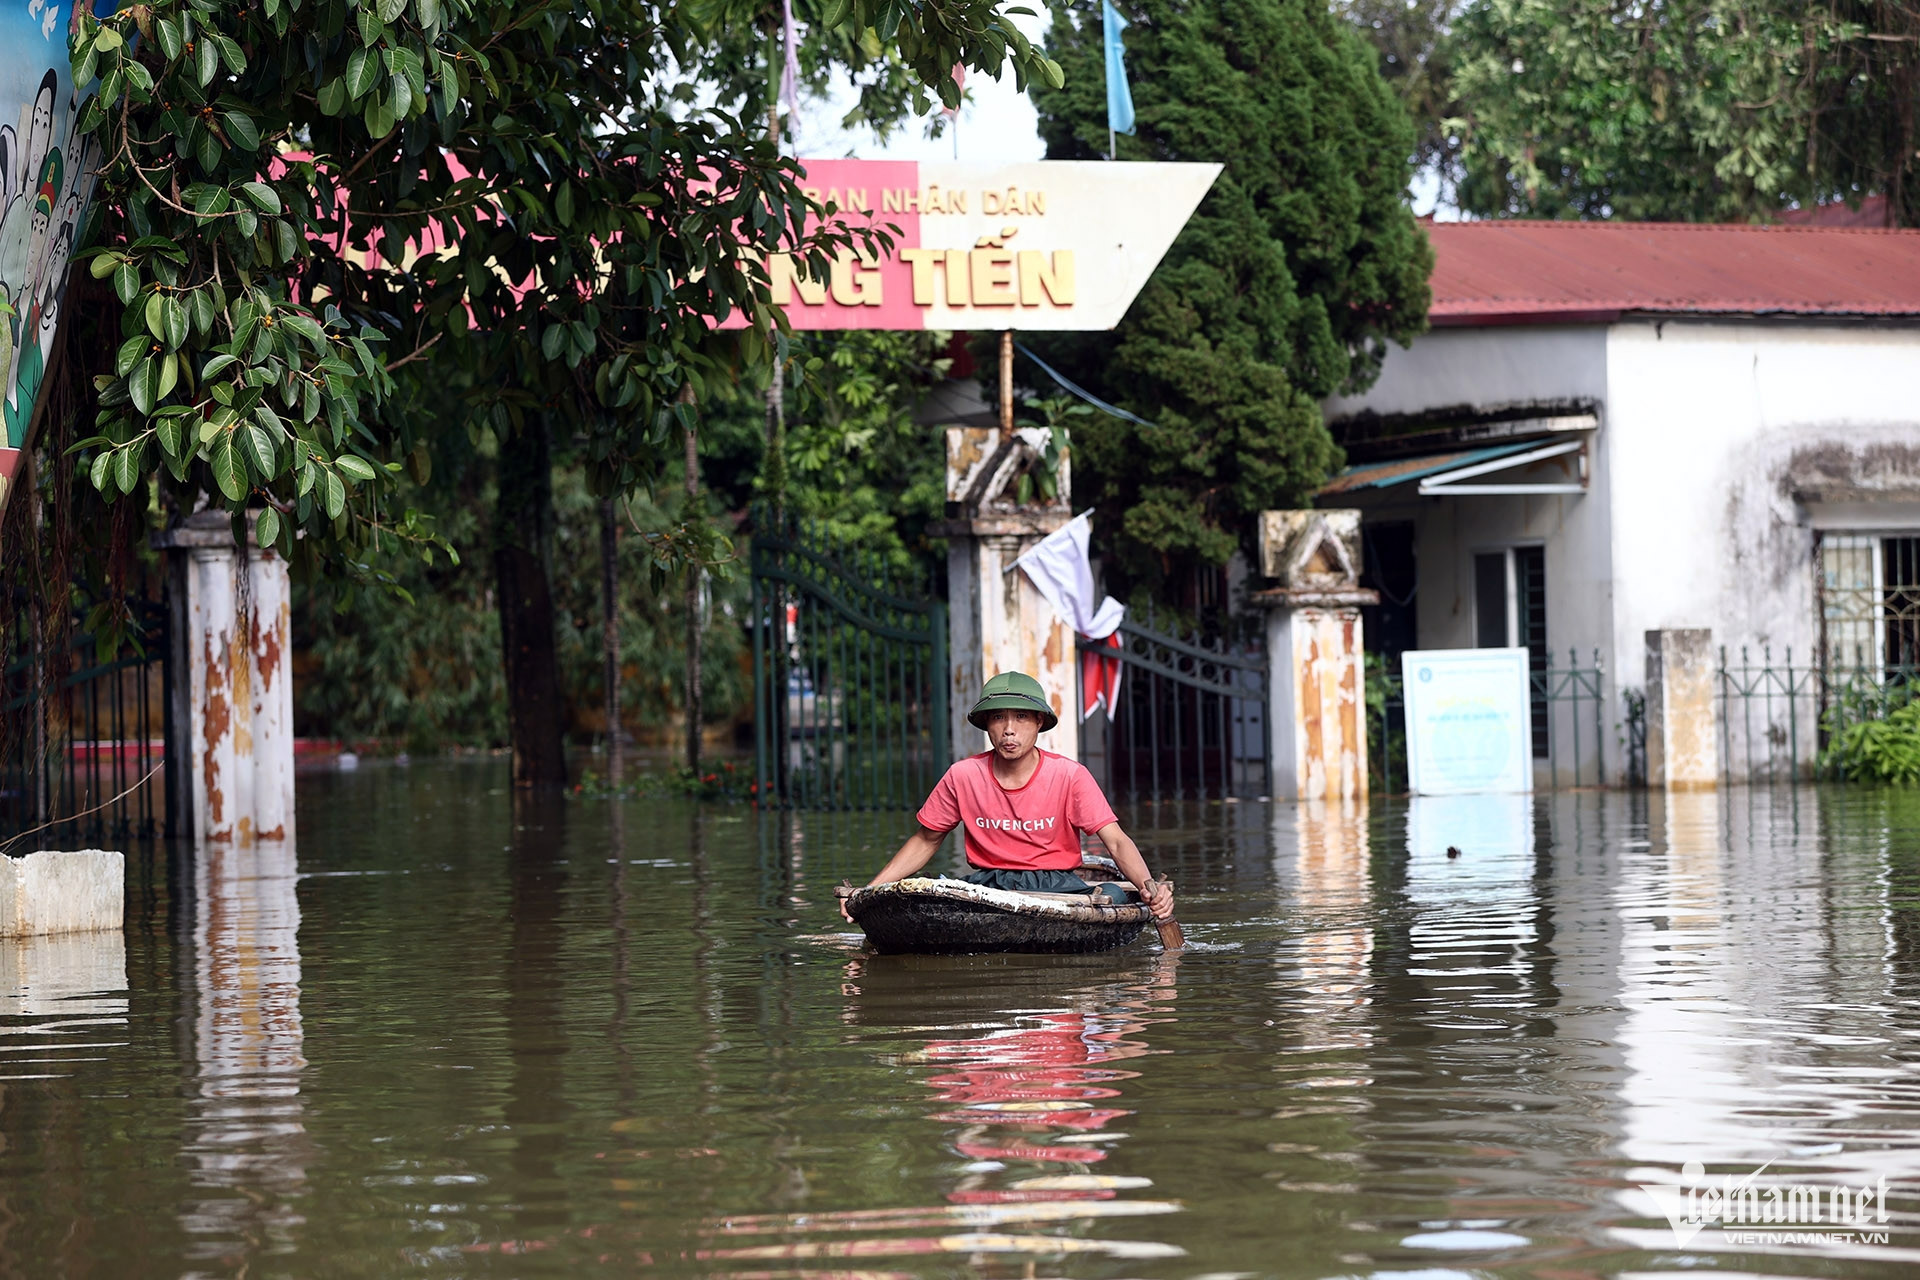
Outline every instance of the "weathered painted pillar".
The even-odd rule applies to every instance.
[[[1646,656],[1647,775],[1650,788],[1668,790],[1710,790],[1718,786],[1720,771],[1711,630],[1705,628],[1656,630],[1645,632]]]
[[[167,744],[174,775],[184,757],[184,779],[174,777],[172,795],[186,807],[181,834],[215,845],[284,839],[293,836],[293,732],[290,670],[290,583],[287,563],[271,550],[236,548],[226,513],[202,512],[154,540],[171,554],[170,587],[173,592],[173,658],[170,665],[173,740]]]
[[[1276,799],[1344,801],[1365,799],[1368,783],[1364,681],[1364,652],[1360,606],[1377,603],[1377,593],[1358,588],[1359,512],[1351,510],[1262,512],[1260,530],[1261,571],[1273,584],[1253,594],[1254,602],[1267,605],[1271,756]]]
[[[1056,728],[1039,737],[1041,747],[1077,760],[1079,756],[1079,719],[1073,703],[1078,689],[1074,630],[1013,563],[1022,553],[1069,521],[1070,467],[1064,453],[1058,461],[1054,498],[1021,504],[1014,499],[1018,478],[1042,464],[1047,433],[1025,429],[1006,434],[998,428],[950,426],[946,432],[946,519],[930,527],[931,534],[948,538],[949,642],[948,692],[953,755],[956,759],[985,749],[985,737],[965,720],[986,678],[1008,671],[1023,671],[1039,680],[1060,720]]]

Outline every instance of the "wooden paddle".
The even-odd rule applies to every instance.
[[[1176,918],[1170,917],[1164,921],[1156,920],[1154,924],[1164,950],[1172,951],[1184,949],[1185,945],[1184,933]],[[1170,880],[1162,879],[1156,882],[1166,885],[1170,892],[1172,888]]]

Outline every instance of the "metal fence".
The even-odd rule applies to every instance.
[[[1588,665],[1581,665],[1577,649],[1567,649],[1567,665],[1556,667],[1550,649],[1543,663],[1529,671],[1535,782],[1551,787],[1608,786],[1605,669],[1597,647]],[[1408,790],[1404,698],[1399,677],[1384,662],[1368,664],[1367,693],[1370,724],[1377,734],[1369,744],[1370,786],[1374,791],[1394,795]]]
[[[946,604],[872,557],[842,546],[817,524],[763,519],[750,544],[757,785],[761,803],[774,807],[813,809],[883,809],[917,807],[946,767],[950,742],[946,703],[947,617]]]
[[[65,653],[49,653],[38,642],[31,613],[24,613],[13,640],[13,658],[0,673],[0,841],[22,837],[22,848],[55,846],[89,839],[158,837],[172,830],[162,766],[167,730],[166,671],[168,656],[166,609],[157,603],[138,599],[128,602],[134,626],[106,656],[96,635],[76,634]]]
[[[1084,722],[1082,755],[1115,798],[1147,800],[1252,798],[1271,796],[1272,784],[1268,722],[1268,661],[1263,645],[1254,639],[1236,643],[1224,636],[1166,632],[1129,618],[1116,634],[1121,644],[1079,639],[1083,691],[1090,672],[1101,662],[1118,664],[1119,689],[1106,714]]]
[[[1834,747],[1853,727],[1880,721],[1912,702],[1920,688],[1920,665],[1873,661],[1875,652],[1862,644],[1846,655],[1835,645],[1822,661],[1797,661],[1791,648],[1777,656],[1765,645],[1757,657],[1744,645],[1735,654],[1721,647],[1716,678],[1722,774],[1727,781],[1847,780],[1848,759]]]

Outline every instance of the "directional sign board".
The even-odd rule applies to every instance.
[[[1218,164],[1095,162],[1038,162],[993,166],[889,161],[805,160],[802,187],[814,199],[836,205],[840,222],[889,230],[896,244],[891,254],[866,260],[843,252],[826,279],[807,279],[786,254],[769,263],[774,297],[795,329],[1107,330],[1115,327],[1221,170]]]
[[[1525,648],[1406,651],[1402,663],[1410,791],[1420,796],[1490,792],[1523,792],[1532,790],[1529,654]]]

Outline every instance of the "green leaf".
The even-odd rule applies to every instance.
[[[270,506],[261,511],[256,524],[256,541],[261,548],[271,548],[278,542],[281,526],[281,517],[278,510]]]
[[[280,323],[296,334],[307,339],[323,352],[326,350],[324,332],[319,324],[309,317],[295,313],[291,313],[280,316]]]
[[[279,215],[284,210],[278,194],[271,186],[264,182],[256,180],[242,184],[241,189],[246,195],[262,212],[273,215]]]
[[[556,324],[548,327],[542,336],[541,343],[543,356],[549,360],[557,359],[566,339],[566,331],[563,326]]]
[[[235,210],[235,219],[236,227],[244,237],[251,238],[256,232],[258,228],[258,215],[251,209],[245,206],[241,206]]]
[[[110,481],[110,472],[113,462],[113,455],[110,451],[97,454],[90,467],[90,480],[97,491],[105,493]]]
[[[335,77],[322,86],[317,95],[317,102],[322,113],[330,117],[339,115],[344,108],[349,97],[345,77]]]
[[[166,300],[158,291],[150,294],[144,309],[144,318],[146,326],[155,339],[165,341]]]
[[[380,69],[378,57],[371,48],[362,48],[354,51],[349,57],[344,79],[346,94],[356,102],[373,88],[377,80]]]
[[[397,73],[392,77],[390,109],[395,119],[405,119],[409,113],[413,103],[412,86],[404,74]]]
[[[181,357],[176,353],[162,355],[158,359],[158,381],[154,396],[156,403],[166,398],[178,383],[178,361]]]
[[[211,43],[217,43],[221,57],[233,75],[238,75],[244,72],[248,63],[240,45],[229,37],[215,33],[208,32],[203,35],[204,40]]]
[[[179,456],[186,442],[187,436],[183,419],[176,417],[168,417],[156,421],[154,430],[164,455],[169,458]]]
[[[214,439],[209,450],[208,462],[218,488],[231,502],[239,502],[247,495],[248,487],[245,471],[231,432],[221,432]]]
[[[211,380],[230,366],[238,363],[238,357],[232,354],[222,353],[214,356],[206,365],[201,375],[202,382]]]
[[[321,484],[323,491],[323,505],[329,519],[338,519],[344,509],[346,494],[345,485],[337,474],[331,470],[323,470],[321,474]]]
[[[190,318],[186,306],[176,297],[167,297],[165,305],[165,343],[170,350],[177,350],[185,341],[188,333]]]
[[[360,8],[357,17],[357,28],[362,44],[370,48],[377,46],[386,34],[376,12],[370,8]]]
[[[190,296],[190,305],[194,331],[203,336],[211,330],[216,314],[211,294],[204,288],[194,289]]]
[[[562,226],[571,226],[574,210],[574,197],[572,183],[562,181],[559,185],[554,197],[554,208],[556,217]]]
[[[291,223],[283,218],[274,223],[276,241],[282,262],[291,262],[299,255],[299,242],[297,234]]]
[[[136,335],[125,340],[118,349],[116,356],[116,376],[124,378],[129,374],[138,360],[146,354],[151,344],[150,339],[143,335]]]
[[[416,0],[416,17],[419,24],[426,28],[432,28],[440,20],[440,8],[438,0]]]
[[[113,283],[115,291],[123,305],[130,305],[137,296],[139,288],[139,273],[130,261],[118,266],[114,272]]]
[[[273,434],[256,422],[248,422],[237,427],[234,433],[246,459],[257,475],[266,480],[272,479],[277,472],[275,444]]]
[[[384,139],[394,129],[394,118],[389,104],[385,99],[370,99],[363,110],[363,119],[368,135],[375,140]]]
[[[123,47],[124,42],[118,31],[111,27],[101,26],[94,38],[94,47],[98,52],[105,53],[116,51]]]
[[[156,398],[154,389],[157,381],[156,361],[151,357],[140,360],[128,378],[128,393],[135,407],[143,416],[150,413]]]
[[[210,38],[204,37],[196,44],[195,55],[195,76],[200,87],[206,88],[218,72],[218,51],[215,42]]]
[[[340,471],[354,480],[364,482],[373,480],[376,475],[374,468],[364,460],[351,454],[343,454],[335,460],[335,464]]]
[[[92,257],[89,263],[89,272],[94,279],[102,279],[112,274],[120,263],[110,254],[101,253]]]
[[[258,128],[250,116],[237,111],[228,111],[222,118],[228,137],[244,150],[253,151],[259,148],[261,139]]]
[[[139,444],[133,444],[117,450],[114,455],[115,463],[115,479],[122,493],[131,493],[141,480],[140,455],[143,451]]]
[[[157,40],[165,58],[170,61],[178,57],[181,51],[183,42],[178,24],[171,19],[162,17],[155,23]]]
[[[377,9],[378,16],[383,23],[390,24],[397,20],[405,11],[407,0],[378,0]]]

